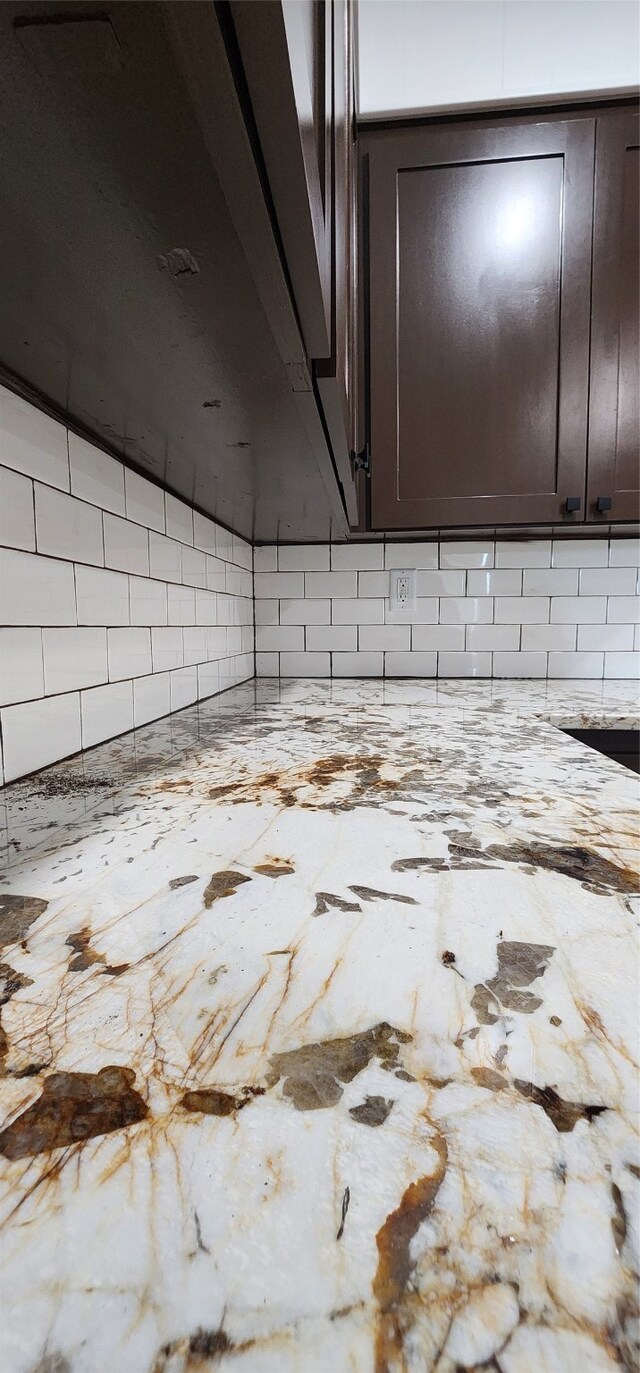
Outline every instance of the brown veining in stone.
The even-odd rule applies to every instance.
[[[25,938],[31,926],[47,908],[48,901],[35,897],[0,893],[0,948],[19,942]]]
[[[223,870],[213,874],[204,892],[203,898],[205,908],[209,909],[215,901],[233,895],[241,884],[251,881],[251,877],[232,870]]]
[[[503,1009],[530,1014],[542,1004],[542,998],[526,990],[530,983],[542,977],[555,950],[554,946],[541,945],[517,941],[500,941],[497,946],[498,973],[485,983],[476,984],[471,1002],[471,1006],[481,1024],[496,1024]]]
[[[120,1130],[145,1118],[149,1108],[134,1088],[135,1074],[131,1069],[115,1066],[105,1066],[97,1074],[64,1072],[55,1073],[45,1079],[40,1097],[0,1133],[0,1154],[12,1160],[32,1156],[58,1148],[71,1146],[92,1138]]]
[[[255,873],[277,879],[282,876],[292,874],[295,870],[294,864],[291,860],[275,856],[267,856],[264,862],[254,867]]]
[[[534,841],[524,842],[514,842],[509,845],[493,844],[479,851],[475,845],[450,844],[450,853],[455,856],[490,858],[554,872],[579,881],[588,888],[602,894],[613,891],[625,894],[637,894],[640,890],[640,880],[637,874],[630,869],[618,866],[593,850],[577,846],[553,846]]]
[[[362,908],[360,904],[356,902],[349,902],[331,893],[325,892],[316,892],[316,905],[312,915],[317,916],[325,914],[330,908],[334,908],[343,912],[361,912]]]
[[[22,989],[33,984],[33,979],[16,971],[9,964],[0,962],[0,1007],[8,1003],[15,994]]]
[[[363,1103],[349,1109],[349,1114],[356,1122],[373,1127],[378,1127],[386,1121],[395,1103],[393,1099],[386,1099],[380,1096],[367,1096]]]
[[[400,1373],[408,1367],[404,1354],[404,1343],[411,1324],[410,1313],[406,1308],[407,1291],[414,1266],[410,1253],[411,1243],[419,1228],[431,1211],[446,1172],[448,1153],[446,1141],[440,1133],[436,1133],[430,1142],[437,1153],[437,1163],[434,1172],[423,1177],[409,1186],[404,1193],[398,1208],[389,1215],[377,1234],[378,1264],[373,1283],[373,1295],[378,1308],[374,1369],[376,1373]]]
[[[471,1069],[471,1075],[478,1086],[497,1092],[501,1091],[508,1087],[508,1082],[503,1076],[491,1068],[485,1067],[475,1067]]]
[[[349,1037],[318,1042],[271,1056],[267,1085],[272,1088],[281,1078],[283,1082],[283,1093],[298,1110],[313,1110],[334,1106],[343,1095],[342,1083],[350,1082],[376,1057],[389,1071],[398,1065],[400,1046],[411,1041],[411,1036],[384,1022],[366,1031]]]
[[[74,952],[74,956],[69,963],[69,971],[83,971],[98,963],[104,963],[103,957],[90,948],[90,942],[91,932],[86,927],[68,936],[65,942]]]
[[[257,1096],[264,1094],[265,1089],[260,1087],[244,1087],[239,1094],[231,1094],[215,1088],[204,1087],[186,1092],[181,1099],[179,1104],[185,1111],[223,1117],[231,1116],[246,1106]]]
[[[414,898],[401,894],[383,891],[364,886],[353,885],[349,888],[354,894],[362,900],[366,901],[391,900],[402,904],[415,905],[419,904]]]
[[[541,1088],[531,1083],[516,1079],[514,1085],[517,1091],[528,1100],[541,1107],[551,1120],[558,1132],[571,1132],[577,1122],[582,1119],[591,1120],[608,1109],[605,1105],[593,1105],[568,1101],[561,1098],[551,1086]]]

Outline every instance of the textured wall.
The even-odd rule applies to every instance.
[[[0,388],[0,724],[5,781],[219,692],[254,675],[251,547],[4,388]]]

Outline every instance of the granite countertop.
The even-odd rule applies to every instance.
[[[5,862],[0,880],[0,1301],[0,1363],[4,1373],[186,1373],[212,1368],[244,1373],[449,1373],[481,1367],[499,1373],[607,1373],[636,1367],[638,1238],[637,988],[638,778],[556,728],[638,727],[636,683],[258,681],[13,784],[2,793]]]

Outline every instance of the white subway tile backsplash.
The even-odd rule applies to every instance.
[[[609,623],[628,623],[637,624],[640,617],[640,598],[630,596],[626,597],[608,597],[606,618]]]
[[[154,626],[151,630],[152,668],[154,673],[163,672],[182,667],[184,663],[183,632],[180,627]]]
[[[284,652],[279,655],[280,659],[280,676],[285,677],[312,677],[317,678],[330,676],[330,654],[325,652]]]
[[[373,544],[361,543],[331,545],[331,570],[336,571],[363,570],[378,570],[384,567],[384,547],[383,542]]]
[[[209,625],[216,624],[218,617],[217,613],[218,601],[219,599],[216,593],[197,588],[195,593],[196,597],[196,624],[201,625]]]
[[[633,596],[636,591],[636,585],[637,571],[636,567],[583,568],[580,572],[579,590],[581,595]]]
[[[499,652],[493,652],[493,676],[505,678],[545,678],[547,674],[547,655],[545,651],[533,652],[520,651],[512,652]]]
[[[303,626],[275,626],[271,627],[256,627],[256,651],[299,651],[305,649],[305,632]]]
[[[112,568],[149,576],[149,535],[148,530],[137,524],[105,512],[103,517],[104,523],[105,566]]]
[[[0,703],[8,736],[8,776],[12,777],[133,727],[134,681],[137,722],[153,719],[250,677],[254,671],[253,549],[245,539],[228,532],[82,437],[67,435],[66,429],[0,387],[0,546],[0,614]],[[304,596],[303,573],[292,583],[288,578],[283,585]],[[329,625],[332,605],[328,599],[316,602]],[[295,638],[304,644],[303,619]],[[50,738],[49,721],[61,726]],[[278,566],[276,548],[270,565]]]
[[[493,612],[494,603],[492,598],[456,597],[440,599],[440,623],[464,624],[471,623],[491,623],[494,617]]]
[[[606,619],[606,597],[587,596],[569,597],[570,596],[552,597],[550,623],[570,623],[574,624],[589,623],[604,623]]]
[[[131,681],[120,681],[104,686],[100,686],[81,692],[82,748],[87,748],[116,736],[133,728],[133,687]]]
[[[165,672],[147,677],[133,679],[134,726],[137,727],[170,713],[170,672]]]
[[[33,483],[29,478],[8,468],[0,467],[0,545],[18,549],[34,551],[36,546],[35,539],[34,502]]]
[[[364,599],[342,599],[331,602],[318,602],[317,604],[327,604],[331,606],[332,624],[384,624],[385,612],[385,603],[383,599]]]
[[[570,568],[554,568],[548,569],[525,569],[523,576],[523,595],[528,596],[576,596],[578,592],[578,570]]]
[[[280,672],[279,665],[279,654],[276,652],[256,652],[256,677],[278,677]]]
[[[390,580],[388,571],[377,571],[371,572],[365,571],[357,573],[358,581],[357,591],[351,593],[352,598],[356,593],[359,599],[374,598],[388,599],[390,590]],[[349,574],[336,574],[340,576]]]
[[[78,624],[83,625],[117,626],[131,624],[130,613],[129,580],[127,574],[78,564],[75,569]],[[149,623],[145,620],[135,620],[134,623]]]
[[[358,573],[354,571],[336,572],[319,572],[305,572],[305,598],[353,598],[357,595],[358,577],[376,576],[385,574],[369,573]]]
[[[193,533],[193,511],[191,507],[180,500],[167,491],[165,495],[165,508],[166,534],[170,537],[175,539],[182,544],[193,545],[194,540]]]
[[[312,625],[306,627],[306,651],[356,651],[358,647],[358,628],[354,625]]]
[[[35,699],[44,695],[43,652],[42,647],[42,628],[12,628],[0,628],[0,706]]]
[[[411,644],[411,627],[409,623],[398,624],[394,623],[381,626],[375,625],[361,625],[358,630],[358,647],[361,652],[378,651],[409,651]]]
[[[278,548],[274,545],[258,547],[254,548],[254,573],[276,572],[278,565]]]
[[[60,491],[36,482],[34,488],[37,549],[39,553],[67,560],[72,553],[75,562],[104,566],[104,554],[102,512],[97,508]]]
[[[495,601],[495,610],[494,619],[496,624],[505,623],[525,624],[538,623],[548,623],[550,614],[550,597],[530,597],[497,597]]]
[[[279,611],[280,624],[312,625],[327,624],[331,623],[331,601],[327,599],[310,600],[285,598],[279,601]],[[256,601],[256,608],[261,603]]]
[[[550,652],[548,658],[548,678],[598,679],[603,677],[604,665],[604,653],[592,652]]]
[[[170,699],[171,711],[181,710],[195,702],[198,698],[198,668],[194,666],[186,666],[170,673]]]
[[[122,627],[107,629],[107,652],[109,680],[114,681],[151,674],[152,670],[151,645],[151,631],[149,627]]]
[[[449,542],[440,544],[440,567],[445,569],[452,568],[474,568],[483,569],[492,568],[495,564],[495,546],[493,541],[486,541],[473,542]]]
[[[43,628],[42,635],[45,694],[50,695],[96,686],[108,681],[107,658],[107,632],[105,628],[74,627],[65,628]]]
[[[471,651],[514,652],[518,650],[520,646],[521,625],[517,624],[467,624],[466,629],[466,643],[461,645],[442,645],[447,648],[461,647]]]
[[[640,539],[634,538],[620,538],[610,540],[609,565],[613,567],[625,567],[630,566],[636,568],[640,567]]]
[[[65,695],[55,696],[25,703],[8,706],[2,711],[3,750],[5,781],[10,781],[79,751],[81,747],[80,699],[77,691]]]
[[[576,642],[577,628],[575,624],[532,624],[522,625],[521,636],[521,651],[571,651],[576,649]]]
[[[207,563],[207,556],[200,550],[184,545],[181,550],[182,578],[183,583],[190,585],[196,588],[205,589],[207,585],[206,569]]]
[[[195,607],[196,592],[194,588],[186,586],[169,583],[167,587],[167,620],[169,625],[194,625],[196,616]]]
[[[552,551],[552,566],[577,568],[592,567],[606,567],[608,563],[608,540],[604,538],[594,539],[578,538],[571,540],[554,540]]]
[[[73,564],[22,551],[0,548],[0,624],[21,626],[64,625],[75,624],[77,620]]]
[[[217,528],[214,522],[197,511],[193,511],[193,544],[199,549],[210,555],[216,555],[216,536]]]
[[[529,540],[497,541],[496,546],[496,553],[495,564],[496,568],[513,569],[540,568],[551,567],[551,539],[533,539]]]
[[[233,594],[242,594],[244,588],[242,583],[238,582],[234,585],[233,578],[240,578],[245,575],[242,570],[232,568],[222,560],[210,555],[206,555],[205,572],[207,590],[224,592],[226,590]]]
[[[167,624],[167,588],[166,583],[159,581],[136,576],[129,576],[130,594],[130,624],[135,625],[151,626]]]
[[[120,515],[125,515],[124,468],[121,463],[85,439],[69,432],[69,458],[72,495],[93,505]]]
[[[147,528],[161,533],[165,533],[165,513],[164,490],[130,469],[125,469],[125,511],[127,519]]]
[[[278,549],[278,569],[282,572],[304,572],[309,571],[328,572],[330,565],[330,553],[328,545],[303,545],[295,546],[281,545]]]
[[[639,680],[639,665],[637,652],[615,652],[605,652],[604,669],[604,678],[609,679],[614,678]]]
[[[522,571],[518,569],[492,569],[485,571],[471,569],[467,574],[466,594],[470,596],[487,597],[499,595],[504,596],[515,595],[520,596],[522,591]]]
[[[608,624],[582,624],[577,627],[577,649],[585,651],[628,652],[633,650],[634,644],[634,628],[632,624],[623,624],[610,623]]]
[[[196,669],[197,673],[197,681],[198,699],[200,700],[219,693],[220,689],[220,668],[218,662],[199,663]]]
[[[384,653],[384,672],[385,678],[400,677],[436,677],[437,655],[435,651],[429,652],[399,652],[392,651]]]
[[[412,626],[411,649],[419,653],[430,650],[435,652],[440,650],[461,651],[465,649],[465,626],[461,624],[440,625],[436,624],[422,625],[414,622]]]
[[[182,580],[182,546],[177,542],[151,530],[149,534],[149,568],[151,577],[179,584]]]
[[[0,464],[63,490],[69,491],[69,470],[67,432],[63,425],[6,388],[0,385]]]
[[[304,578],[304,573],[300,572],[294,573],[266,572],[264,573],[256,573],[254,579],[256,599],[264,597],[275,597],[298,598],[304,597],[305,593]]]
[[[438,653],[438,677],[490,677],[492,656],[489,652],[452,652],[444,651]]]
[[[255,620],[256,626],[263,626],[278,625],[280,622],[280,607],[282,603],[276,599],[266,599],[261,601],[256,601],[255,610]],[[298,603],[304,607],[305,601]]]
[[[406,543],[396,542],[387,542],[384,551],[384,567],[388,570],[395,568],[414,568],[418,570],[438,570],[438,544],[432,541],[428,542],[414,542]],[[467,564],[451,564],[457,566],[467,566]]]
[[[417,571],[416,584],[417,598],[456,596],[461,597],[465,595],[465,577],[474,575],[463,570],[439,571]],[[476,574],[484,577],[489,574]]]
[[[210,628],[205,626],[188,626],[183,629],[183,644],[184,662],[186,666],[193,665],[208,661],[212,657],[223,657],[226,652],[226,629],[222,628],[218,631],[222,636],[223,647],[221,652],[209,653],[209,640]]]
[[[337,652],[331,654],[331,665],[332,675],[336,677],[379,677],[383,675],[383,652]]]

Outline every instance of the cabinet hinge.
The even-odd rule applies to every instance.
[[[371,468],[371,458],[368,440],[362,449],[357,453],[352,451],[350,455],[354,473],[358,471],[363,471],[370,476]]]

